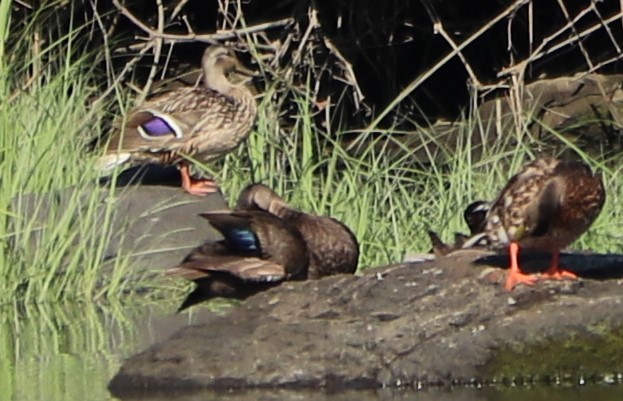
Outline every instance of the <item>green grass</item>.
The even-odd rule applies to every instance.
[[[76,42],[80,28],[61,38],[44,37],[44,41],[37,41],[36,24],[29,24],[13,34],[21,37],[2,41],[0,56],[0,105],[0,169],[2,173],[0,193],[0,304],[16,301],[52,301],[71,298],[89,298],[120,291],[121,259],[112,268],[113,272],[103,285],[101,274],[103,253],[113,228],[110,224],[112,205],[101,208],[102,196],[96,189],[97,176],[93,156],[87,152],[87,144],[96,134],[94,130],[104,112],[101,108],[89,107],[89,102],[98,92],[92,81],[94,73],[89,64],[93,55],[84,54]],[[0,29],[7,29],[10,9],[2,8],[0,12]],[[41,199],[30,197],[33,192],[49,194],[50,205],[46,209]]]
[[[276,117],[277,113],[271,96],[266,96],[261,106],[257,127],[245,147],[228,157],[221,170],[214,171],[232,205],[241,189],[250,182],[262,182],[272,187],[289,201],[303,210],[335,217],[343,221],[355,232],[361,247],[360,269],[401,261],[406,252],[427,252],[431,247],[425,231],[432,228],[449,241],[455,231],[468,232],[462,217],[463,209],[473,200],[494,198],[507,180],[526,162],[538,156],[560,154],[562,149],[537,153],[538,146],[527,133],[517,140],[512,134],[494,141],[485,139],[494,137],[480,121],[467,118],[460,122],[456,142],[432,136],[427,126],[409,133],[412,142],[420,146],[390,155],[384,149],[392,140],[390,136],[382,136],[369,140],[354,158],[338,140],[343,133],[318,129],[312,122],[311,101],[298,96],[298,109],[291,129],[284,128]],[[570,142],[568,147],[593,167],[602,171],[607,188],[608,200],[601,215],[591,230],[575,244],[574,248],[600,251],[621,252],[620,229],[616,222],[621,220],[621,211],[616,201],[623,187],[623,180],[617,177],[620,163],[609,163],[601,157],[594,158]],[[412,154],[416,153],[426,155],[416,164]],[[475,146],[482,146],[479,152],[472,151]],[[564,137],[552,132],[564,142]]]

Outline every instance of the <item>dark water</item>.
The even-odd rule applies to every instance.
[[[34,306],[29,308],[6,307],[0,310],[0,401],[71,400],[115,400],[106,389],[107,382],[118,369],[123,359],[155,342],[163,340],[184,325],[207,320],[211,314],[206,309],[197,308],[190,314],[174,315],[175,305],[130,307],[119,305],[75,305]],[[512,388],[471,388],[437,389],[416,391],[412,389],[396,390],[354,391],[331,393],[319,391],[257,391],[222,393],[205,392],[197,394],[154,395],[142,396],[141,400],[232,400],[328,400],[406,400],[439,401],[443,400],[482,401],[546,400],[551,401],[599,400],[604,401],[623,399],[623,386],[590,384],[585,386],[548,386]]]

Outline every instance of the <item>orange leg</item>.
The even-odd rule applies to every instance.
[[[564,278],[576,279],[579,277],[575,273],[565,270],[561,269],[559,266],[559,251],[554,251],[552,255],[550,266],[545,272],[541,274],[541,277],[547,279],[553,279],[560,280]]]
[[[519,267],[518,261],[519,245],[515,242],[511,242],[509,249],[510,256],[511,262],[510,271],[508,274],[505,285],[505,290],[511,291],[517,284],[521,283],[529,285],[534,285],[538,279],[535,275],[530,275],[522,273]]]
[[[215,181],[210,179],[194,180],[191,178],[188,163],[182,162],[179,167],[181,175],[182,183],[182,187],[189,193],[193,195],[204,196],[208,194],[218,192],[218,187]]]

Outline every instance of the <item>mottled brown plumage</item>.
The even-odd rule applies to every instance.
[[[264,211],[233,211],[201,214],[225,237],[222,241],[206,243],[192,251],[178,266],[168,269],[165,274],[184,278],[195,282],[197,287],[186,299],[180,307],[180,311],[194,304],[216,297],[242,299],[273,286],[285,280],[299,280],[307,278],[308,258],[307,247],[300,233],[292,225]]]
[[[291,207],[283,199],[267,186],[260,184],[251,184],[241,192],[236,208],[242,210],[264,210],[290,223],[300,231],[307,245],[310,258],[308,277],[313,279],[336,274],[354,274],[357,268],[359,253],[359,249],[356,237],[348,227],[336,219],[325,216],[320,216],[304,213]]]
[[[521,273],[516,260],[519,247],[553,252],[551,267],[541,276],[549,278],[576,277],[572,273],[560,270],[558,266],[558,252],[572,243],[588,229],[600,212],[605,200],[605,192],[601,178],[592,173],[589,167],[580,162],[571,162],[550,158],[536,159],[525,165],[521,171],[511,178],[492,205],[486,217],[485,235],[491,246],[509,246],[511,255],[511,270],[505,286],[510,290],[518,283],[533,284],[538,277]]]
[[[224,46],[212,46],[206,49],[202,59],[204,75],[203,85],[177,89],[151,99],[138,108],[130,112],[110,138],[106,154],[101,161],[101,170],[108,170],[119,164],[124,164],[129,166],[149,163],[176,164],[180,166],[184,188],[190,193],[201,195],[216,191],[216,186],[212,180],[191,181],[185,156],[205,161],[210,161],[221,157],[233,150],[248,136],[255,120],[257,112],[254,96],[244,85],[233,85],[226,76],[233,72],[252,74],[242,66],[232,51]]]

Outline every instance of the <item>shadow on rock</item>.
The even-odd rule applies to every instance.
[[[623,255],[617,254],[604,254],[560,252],[560,262],[561,266],[577,274],[579,277],[605,280],[623,278]],[[533,273],[543,271],[548,268],[551,258],[551,254],[546,252],[531,252],[520,254],[520,264],[524,272]],[[491,266],[503,268],[508,268],[509,262],[509,258],[507,254],[495,254],[484,256],[475,260],[473,264]]]

